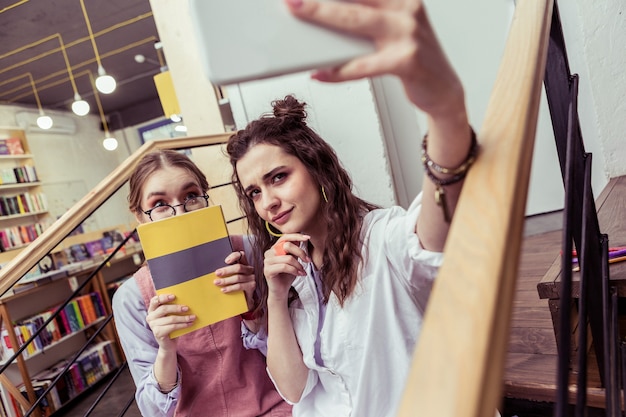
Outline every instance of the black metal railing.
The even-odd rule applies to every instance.
[[[579,76],[571,74],[558,9],[555,2],[553,13],[545,76],[544,81],[565,191],[564,218],[562,241],[561,295],[558,340],[559,353],[557,383],[557,394],[554,415],[560,417],[568,415],[569,405],[570,372],[573,361],[571,357],[572,332],[568,331],[572,325],[572,253],[575,245],[580,267],[580,293],[577,305],[578,313],[578,336],[576,354],[577,369],[575,411],[576,417],[586,415],[587,402],[588,338],[587,328],[590,329],[601,382],[605,390],[606,411],[608,416],[621,416],[619,396],[618,363],[618,352],[617,299],[615,289],[610,286],[608,264],[608,236],[600,231],[591,183],[592,154],[585,152],[578,116],[578,92]]]

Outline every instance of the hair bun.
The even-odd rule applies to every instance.
[[[272,102],[274,116],[285,121],[289,121],[297,123],[306,124],[305,122],[307,115],[306,111],[304,109],[307,103],[299,102],[293,95],[287,95],[283,100],[276,100]]]

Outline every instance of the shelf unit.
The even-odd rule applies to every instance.
[[[34,161],[24,130],[12,127],[0,127],[0,250],[4,251],[17,249],[33,241],[45,228],[50,221],[47,209],[47,200],[42,190],[42,183],[37,176]]]
[[[139,267],[144,260],[139,244],[127,245],[124,253],[118,253],[107,265],[98,271],[92,279],[77,296],[93,293],[98,293],[104,314],[77,330],[70,332],[41,349],[31,353],[25,350],[12,362],[0,377],[0,395],[9,416],[21,416],[21,412],[17,412],[11,402],[18,402],[23,410],[28,410],[37,399],[35,376],[47,373],[80,350],[112,311],[109,291],[110,284],[132,275]],[[86,261],[66,265],[62,268],[33,278],[26,283],[15,287],[0,298],[0,320],[2,327],[10,329],[17,323],[53,308],[62,303],[95,272],[104,257],[99,257]],[[60,410],[49,403],[57,403],[57,407],[62,407],[116,368],[121,363],[122,355],[113,321],[110,321],[95,340],[106,345],[109,352],[113,352],[114,360],[98,368],[89,376],[84,376],[85,386],[75,387],[64,397],[48,400],[48,407],[36,410],[33,415],[45,416]],[[4,334],[9,337],[11,346],[22,346],[17,336],[9,331]],[[8,356],[5,351],[4,360],[13,355],[12,350]],[[27,399],[20,390],[20,386],[27,393]]]

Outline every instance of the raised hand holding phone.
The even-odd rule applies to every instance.
[[[374,45],[366,39],[300,20],[292,15],[283,0],[190,0],[190,11],[199,46],[199,52],[206,75],[211,82],[218,85],[224,85],[265,78],[317,68],[333,67],[354,58],[374,51]],[[343,0],[322,0],[322,2],[335,2]]]

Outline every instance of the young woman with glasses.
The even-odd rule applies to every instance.
[[[291,407],[280,398],[267,375],[265,358],[259,350],[244,348],[241,337],[255,339],[256,335],[249,330],[257,331],[259,321],[250,314],[225,320],[173,339],[168,338],[172,331],[189,327],[195,319],[186,306],[177,304],[174,295],[156,294],[148,266],[144,265],[116,291],[112,300],[117,331],[136,387],[136,402],[143,416],[260,416],[283,417],[291,416]],[[160,220],[208,206],[208,183],[204,174],[186,155],[175,151],[164,150],[149,153],[139,161],[130,178],[129,207],[139,223]],[[255,287],[254,268],[247,263],[247,259],[253,259],[250,242],[241,236],[241,243],[232,245],[241,250],[230,254],[224,261],[229,265],[216,271],[218,278],[215,283],[225,292],[244,290],[252,312],[260,311],[254,300]]]

